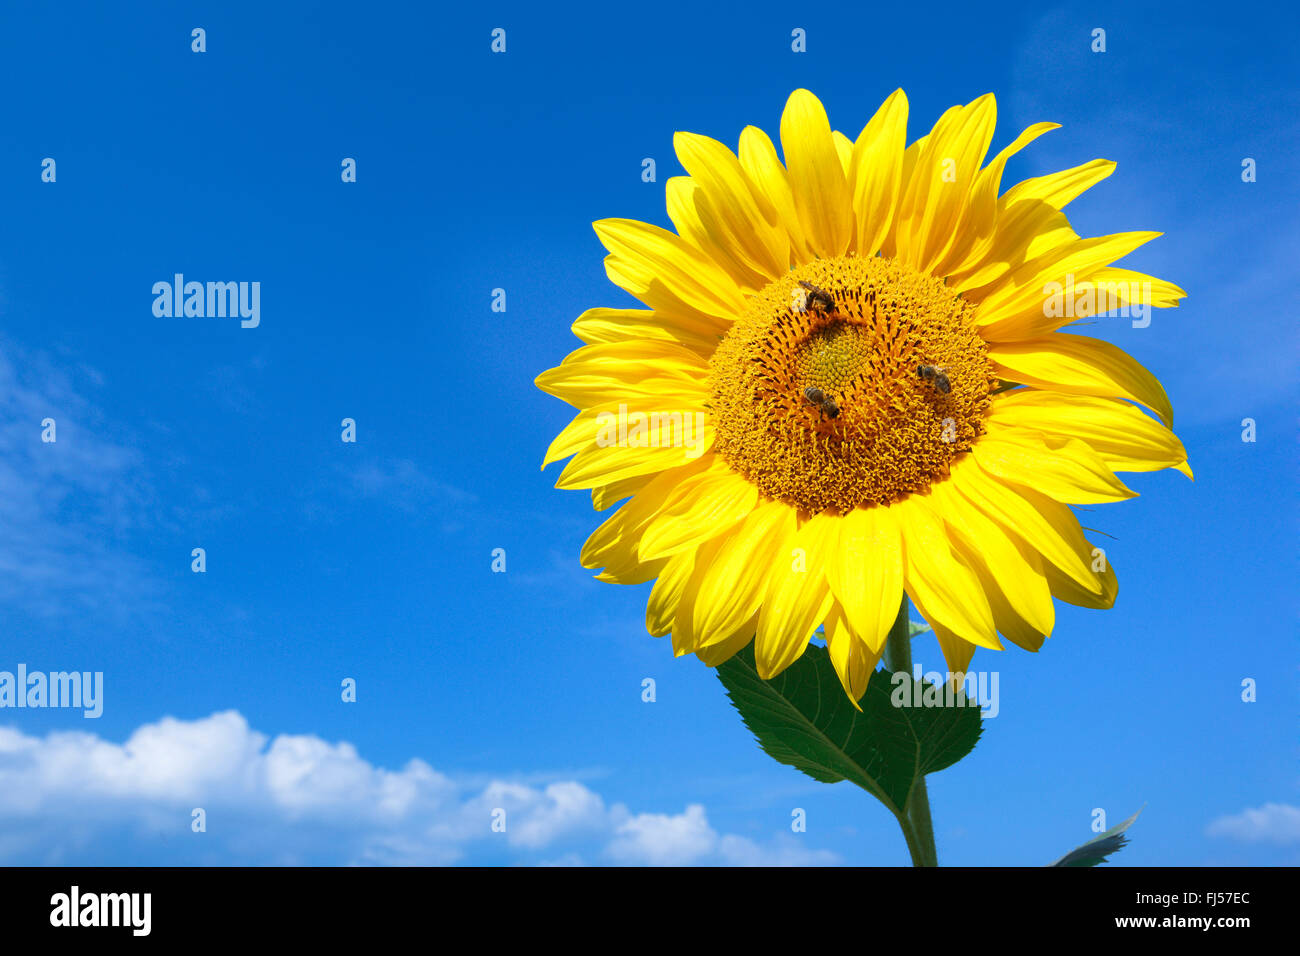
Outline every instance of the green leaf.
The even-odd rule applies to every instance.
[[[909,632],[908,637],[913,638],[931,630],[930,626],[923,621],[908,621]]]
[[[1107,857],[1119,851],[1129,842],[1124,833],[1135,821],[1141,812],[1140,808],[1135,814],[1089,841],[1081,845],[1048,866],[1055,867],[1092,867],[1106,861]]]
[[[942,690],[905,674],[895,675],[883,668],[872,675],[859,712],[847,698],[824,648],[810,645],[796,662],[771,681],[759,678],[750,646],[717,668],[717,673],[732,702],[765,753],[825,784],[848,780],[875,795],[897,816],[905,811],[915,782],[922,776],[946,768],[970,752],[983,730],[979,707],[959,692],[952,696],[951,706],[919,706],[924,690],[942,699]],[[918,702],[918,706],[894,706],[895,698],[901,703]]]

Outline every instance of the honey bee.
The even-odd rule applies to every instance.
[[[831,295],[819,287],[805,280],[799,280],[799,284],[806,292],[805,300],[806,304],[806,309],[821,312],[833,312],[836,308],[835,301]]]
[[[820,389],[814,386],[810,386],[804,389],[805,398],[811,403],[818,407],[820,411],[828,417],[833,419],[839,417],[840,411],[837,403]]]
[[[922,380],[927,382],[937,391],[942,394],[948,394],[951,390],[950,380],[943,367],[931,365],[918,365],[917,374]]]

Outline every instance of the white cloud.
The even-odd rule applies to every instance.
[[[1300,843],[1300,807],[1276,803],[1269,803],[1257,808],[1248,808],[1238,814],[1220,817],[1209,824],[1206,831],[1207,835],[1231,838],[1242,842],[1285,844]]]
[[[665,866],[697,865],[756,866],[826,866],[840,863],[837,855],[829,851],[807,849],[790,834],[783,834],[764,844],[736,835],[718,833],[709,825],[704,806],[692,803],[679,815],[645,813],[629,818],[616,827],[613,838],[606,847],[606,855],[617,863]]]
[[[507,837],[511,845],[535,849],[547,847],[562,837],[600,826],[608,815],[601,797],[574,780],[549,784],[540,794],[530,787],[493,782],[483,793],[482,802],[493,804],[522,819],[513,826],[507,827]]]
[[[747,838],[731,835],[722,836],[719,841],[718,852],[722,862],[730,866],[831,866],[840,864],[838,856],[831,851],[810,849],[801,845],[792,835],[781,834],[768,845],[763,845]]]
[[[53,732],[41,738],[0,726],[0,851],[9,862],[84,862],[88,846],[113,862],[187,862],[200,847],[205,863],[444,864],[479,855],[487,861],[574,865],[590,859],[626,865],[825,865],[840,862],[833,852],[807,850],[789,835],[766,844],[713,830],[702,805],[692,804],[681,814],[633,813],[623,804],[609,805],[585,784],[569,779],[538,786],[498,778],[471,785],[456,782],[416,758],[396,772],[371,765],[347,742],[331,743],[312,735],[267,736],[252,729],[241,714],[230,710],[189,722],[168,717],[139,728],[120,745],[86,732]],[[191,810],[204,809],[209,827],[201,836],[190,833]],[[505,832],[492,831],[496,811],[505,811]]]
[[[681,815],[642,814],[621,824],[608,848],[609,855],[619,863],[648,863],[654,865],[687,865],[695,863],[711,854],[716,848],[718,836],[709,825],[703,805],[691,804]]]

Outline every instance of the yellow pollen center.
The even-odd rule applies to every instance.
[[[797,379],[824,390],[842,394],[850,388],[864,365],[868,364],[871,351],[871,337],[869,332],[861,326],[834,319],[811,333],[806,341],[795,351],[794,362]]]
[[[939,278],[911,271],[887,258],[850,256],[807,263],[765,287],[749,300],[749,307],[720,344],[711,361],[711,406],[717,432],[716,448],[730,467],[771,497],[813,514],[826,510],[846,513],[857,506],[890,503],[946,478],[951,461],[983,434],[990,389],[996,384],[983,341],[971,323],[972,305],[953,293]]]

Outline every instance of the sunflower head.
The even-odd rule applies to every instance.
[[[746,127],[736,152],[707,137],[679,132],[674,143],[687,174],[667,183],[668,213],[675,232],[626,219],[597,222],[610,278],[648,308],[590,308],[573,325],[584,346],[537,379],[538,386],[578,407],[578,416],[553,442],[544,464],[571,456],[557,486],[591,488],[598,509],[627,500],[588,540],[581,558],[605,580],[636,584],[654,579],[646,626],[714,667],[753,640],[760,674],[770,678],[794,661],[820,628],[849,697],[860,698],[905,594],[932,625],[953,671],[966,671],[975,646],[1001,648],[1000,636],[1036,651],[1053,628],[1053,599],[1106,608],[1115,598],[1115,577],[1104,554],[1086,539],[1069,506],[1133,497],[1114,472],[1177,468],[1191,476],[1164,391],[1147,370],[1106,342],[1058,331],[1076,318],[1137,306],[1175,306],[1184,293],[1171,283],[1111,266],[1155,232],[1080,238],[1060,210],[1114,169],[1101,159],[1000,190],[1005,161],[1055,124],[1032,125],[986,164],[996,113],[992,95],[947,110],[928,133],[906,146],[907,101],[901,90],[891,95],[854,140],[834,131],[815,96],[798,89],[785,106],[780,133],[784,159],[763,131]],[[1046,294],[1056,287],[1078,292],[1066,305]]]

